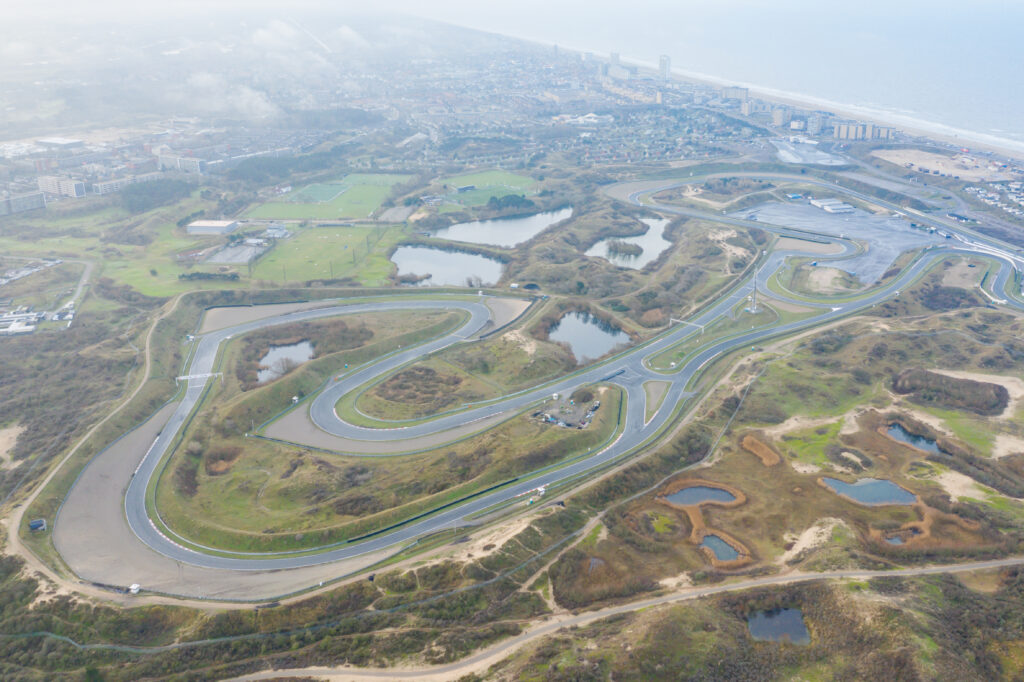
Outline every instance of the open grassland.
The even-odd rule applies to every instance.
[[[449,204],[451,210],[458,210],[459,206],[471,207],[484,205],[492,198],[499,198],[512,194],[522,194],[529,195],[535,192],[538,182],[531,177],[500,170],[490,170],[442,178],[436,181]],[[458,193],[457,188],[472,186],[475,188]]]
[[[85,267],[83,264],[67,262],[57,266],[48,267],[38,272],[0,287],[0,299],[11,299],[14,306],[27,305],[33,306],[38,310],[53,310],[69,300],[76,287]],[[25,261],[5,260],[0,262],[0,269],[15,269],[27,264]]]
[[[52,224],[35,217],[25,221],[13,221],[0,237],[0,250],[13,255],[91,259],[98,265],[93,278],[108,277],[119,285],[126,285],[146,296],[168,296],[197,289],[230,288],[241,286],[239,282],[202,280],[182,281],[177,276],[193,272],[219,272],[216,266],[192,265],[177,258],[180,253],[211,247],[223,243],[223,238],[191,236],[175,224],[178,220],[199,210],[212,210],[214,204],[198,197],[198,191],[190,198],[140,214],[132,215],[119,208],[97,206],[98,210],[75,213],[73,217],[57,218]]]
[[[921,317],[905,322],[899,330],[867,318],[802,339],[793,351],[741,367],[737,378],[713,388],[695,424],[645,458],[584,492],[576,501],[603,513],[605,532],[565,553],[550,569],[552,592],[557,602],[570,609],[626,598],[677,580],[700,582],[728,572],[708,561],[693,539],[715,532],[735,546],[745,546],[756,570],[784,570],[792,565],[814,571],[1009,554],[1024,546],[1024,505],[1018,500],[1024,484],[1024,453],[994,455],[992,441],[962,436],[986,431],[996,437],[1020,438],[1021,428],[1012,417],[917,406],[912,395],[895,393],[893,386],[906,367],[977,369],[979,377],[961,380],[968,388],[986,380],[980,372],[1024,363],[1024,346],[1016,339],[1024,324],[1021,318],[982,309]],[[708,465],[699,469],[699,478],[743,493],[745,500],[736,507],[701,506],[700,528],[688,510],[665,504],[660,497],[674,489],[672,481],[655,483],[708,453],[714,435],[728,422],[729,427]],[[890,480],[918,496],[915,504],[868,506],[838,495],[819,482],[824,475],[850,482],[866,477]],[[897,441],[885,433],[893,421],[940,444],[938,455]],[[762,452],[756,460],[750,446],[755,441]],[[976,391],[982,399],[993,391],[983,386]],[[989,374],[992,382],[1014,382]],[[645,495],[628,497],[653,485]],[[773,466],[763,466],[769,453]]]
[[[405,180],[409,176],[389,174],[351,174],[336,182],[315,184],[294,191],[284,196],[280,200],[261,204],[246,212],[247,217],[265,219],[299,220],[368,219],[391,193],[393,186]]]
[[[387,284],[395,266],[389,259],[389,253],[405,235],[402,226],[377,226],[339,226],[302,228],[291,238],[278,242],[275,248],[260,259],[253,268],[253,278],[267,282],[286,282],[351,279],[367,286],[381,286]]]
[[[164,521],[177,532],[192,541],[224,549],[266,551],[306,548],[344,540],[394,523],[494,485],[581,454],[608,441],[619,426],[621,393],[618,389],[601,389],[602,406],[591,426],[584,430],[561,428],[522,414],[485,433],[420,454],[378,458],[349,457],[311,451],[279,443],[234,437],[211,438],[190,454],[187,447],[178,457],[173,475],[159,487],[157,503]],[[177,472],[182,466],[191,467],[192,474],[180,476]]]
[[[533,642],[488,670],[483,679],[540,681],[554,679],[762,679],[766,680],[885,679],[941,679],[953,673],[965,679],[1008,679],[1020,673],[1022,667],[1019,624],[1003,635],[1002,624],[1008,617],[1018,624],[1023,581],[1021,572],[1015,569],[992,574],[911,578],[879,578],[868,581],[815,584],[760,589],[612,616],[583,627],[559,632]],[[756,613],[783,608],[798,610],[811,639],[807,644],[754,640],[746,621]]]
[[[501,394],[494,386],[448,363],[435,359],[431,359],[402,370],[361,393],[355,403],[356,409],[370,417],[386,420],[415,419],[432,415],[470,403],[497,397]]]

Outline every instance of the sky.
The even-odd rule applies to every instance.
[[[106,0],[96,3],[62,0],[6,0],[5,21],[0,24],[0,44],[14,40],[19,22],[71,22],[79,31],[98,19],[130,22],[168,17],[199,22],[216,11],[234,11],[255,22],[270,17],[301,19],[305,11],[329,12],[340,17],[372,11],[416,16],[601,54],[616,51],[627,59],[656,64],[660,54],[668,54],[677,70],[858,107],[995,135],[1007,134],[1024,142],[1024,125],[1018,113],[1024,105],[1024,91],[1018,93],[1020,27],[1024,26],[1024,0],[631,0],[372,0],[270,1],[264,0]]]

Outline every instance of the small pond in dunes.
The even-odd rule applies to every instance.
[[[905,443],[922,450],[933,453],[939,453],[940,449],[934,440],[909,432],[901,424],[895,423],[889,426],[886,433],[892,438],[898,441]]]
[[[884,505],[888,504],[905,505],[914,504],[917,496],[889,480],[868,478],[860,479],[856,483],[850,484],[837,479],[825,477],[823,480],[829,488],[838,494],[847,496],[861,504],[870,505]]]
[[[551,341],[567,343],[579,363],[599,358],[616,348],[630,343],[630,336],[618,328],[594,317],[588,313],[575,311],[565,314],[550,330],[548,336]]]
[[[711,550],[719,561],[729,561],[737,559],[739,555],[738,551],[717,535],[709,534],[704,536],[703,540],[700,544],[701,547],[705,547]]]
[[[723,489],[706,486],[694,486],[681,489],[665,497],[669,501],[675,504],[687,506],[694,505],[709,501],[730,502],[736,499],[733,494]]]
[[[751,614],[748,618],[748,628],[752,637],[757,640],[766,641],[788,641],[794,644],[809,644],[810,636],[803,619],[802,612],[798,609],[785,608],[766,611],[761,611]]]
[[[257,377],[258,383],[265,383],[281,377],[294,367],[303,364],[312,358],[314,354],[313,345],[308,341],[302,341],[294,344],[277,346],[271,346],[266,354],[260,359]]]

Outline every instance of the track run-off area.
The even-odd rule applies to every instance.
[[[988,286],[997,303],[1023,311],[1019,280],[1024,261],[1018,250],[942,219],[915,212],[914,220],[950,236],[940,239],[921,231],[916,257],[892,280],[850,296],[817,301],[787,296],[768,285],[790,257],[807,256],[834,263],[849,259],[885,258],[853,230],[844,236],[653,201],[654,194],[698,179],[621,184],[606,190],[615,198],[668,215],[678,215],[744,228],[751,227],[816,245],[833,244],[838,251],[830,256],[797,248],[762,251],[743,276],[702,310],[645,342],[571,374],[524,391],[414,423],[381,423],[379,429],[347,423],[334,411],[339,398],[431,353],[456,344],[475,343],[493,317],[484,296],[426,294],[420,289],[407,300],[394,296],[377,302],[365,300],[277,314],[196,336],[179,398],[94,458],[73,486],[54,522],[53,542],[65,563],[83,581],[123,587],[136,582],[150,593],[228,601],[263,601],[302,591],[364,569],[438,532],[476,525],[513,505],[526,494],[541,487],[560,493],[648,448],[671,430],[699,396],[696,388],[704,371],[718,359],[765,342],[814,329],[862,312],[898,295],[939,262],[952,256],[980,256],[997,264]],[[460,310],[466,317],[460,328],[414,347],[405,348],[332,378],[317,394],[290,411],[287,434],[271,423],[263,431],[272,437],[308,447],[330,440],[346,456],[376,457],[430,447],[490,428],[550,398],[596,382],[621,386],[626,397],[617,434],[606,446],[561,464],[531,473],[455,504],[344,543],[291,553],[249,554],[199,546],[175,535],[160,519],[150,489],[188,421],[203,402],[224,342],[261,328],[336,316],[374,312]],[[704,343],[671,370],[652,368],[649,359],[682,342],[697,340],[708,325],[733,315],[756,291],[758,296],[795,304],[813,311],[798,320],[781,321]],[[733,173],[729,176],[783,178],[824,187],[896,212],[907,210],[834,184],[796,175]],[[647,410],[644,383],[653,380],[668,382],[668,390],[653,415]]]

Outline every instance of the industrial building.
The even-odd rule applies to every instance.
[[[855,210],[853,206],[837,199],[811,199],[809,203],[813,206],[817,207],[828,213],[839,214],[851,213]]]
[[[220,235],[227,234],[235,230],[238,224],[237,221],[229,220],[198,220],[188,224],[187,229],[188,234],[203,235]]]

